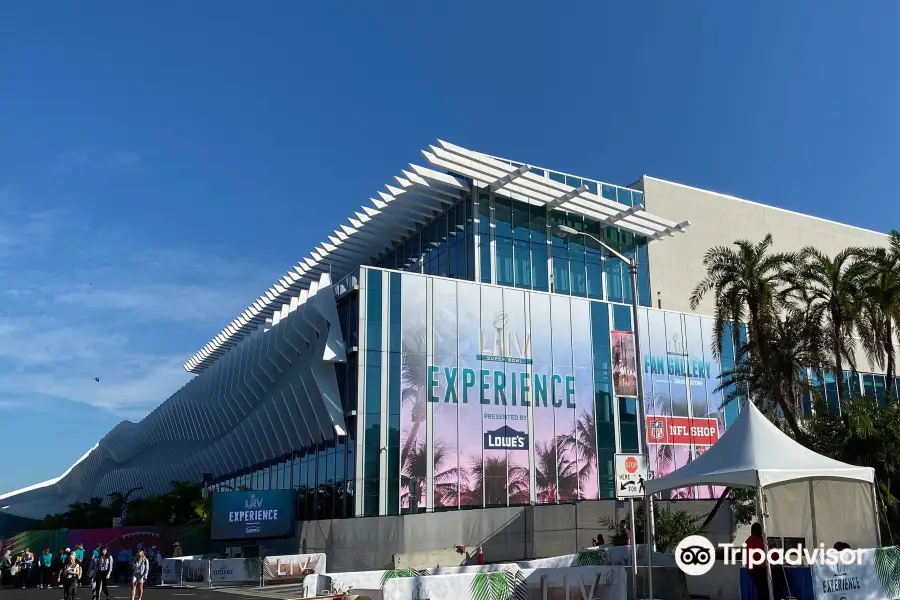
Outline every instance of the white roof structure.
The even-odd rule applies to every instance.
[[[306,289],[324,273],[331,273],[336,280],[383,255],[445,209],[455,204],[476,188],[489,189],[496,194],[552,210],[562,210],[583,215],[609,226],[615,226],[654,241],[684,231],[691,223],[676,223],[646,212],[643,206],[627,206],[593,193],[584,185],[577,188],[553,180],[531,171],[531,165],[514,166],[503,160],[439,140],[422,153],[430,168],[412,164],[358,211],[271,287],[183,365],[191,373],[201,372]]]
[[[780,430],[749,401],[742,409],[738,419],[729,427],[716,444],[692,462],[663,477],[646,482],[645,489],[647,495],[669,490],[700,485],[709,485],[742,488],[756,488],[758,484],[764,488],[794,481],[818,479],[874,483],[874,468],[851,465],[817,454],[798,443]]]

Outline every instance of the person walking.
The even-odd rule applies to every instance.
[[[5,549],[2,558],[0,558],[0,587],[7,586],[11,581],[11,575],[14,563],[14,559],[9,549]]]
[[[150,569],[150,564],[143,551],[139,551],[133,566],[132,577],[132,589],[131,600],[142,600],[144,585],[149,575]]]
[[[64,600],[76,600],[76,595],[78,583],[82,575],[82,568],[80,564],[77,560],[76,554],[74,552],[69,555],[68,559],[61,572],[60,579],[64,592]]]
[[[78,585],[85,585],[86,583],[85,578],[88,565],[88,562],[86,558],[86,552],[82,543],[78,543],[74,552],[76,557],[76,561],[81,568],[81,575],[78,582]]]
[[[100,549],[100,554],[92,560],[91,570],[92,574],[92,600],[100,600],[100,593],[103,592],[107,600],[110,598],[108,587],[108,582],[113,569],[113,562],[112,557],[108,555],[108,550],[104,545]]]
[[[35,559],[34,555],[30,550],[30,548],[26,548],[21,557],[19,575],[21,586],[23,589],[28,585]]]
[[[39,566],[40,572],[40,579],[37,587],[40,589],[46,589],[50,587],[52,576],[52,569],[54,558],[49,549],[45,548],[42,553]]]

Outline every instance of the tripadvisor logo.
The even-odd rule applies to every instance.
[[[721,552],[723,565],[746,565],[750,568],[765,565],[767,561],[771,565],[794,566],[802,566],[816,563],[833,567],[862,564],[863,553],[848,549],[839,551],[833,548],[827,549],[821,543],[818,548],[809,549],[799,545],[793,548],[782,549],[770,548],[768,553],[756,548],[748,548],[746,544],[714,544],[703,536],[696,535],[686,537],[676,546],[675,553],[676,565],[688,576],[701,576],[711,571],[715,563],[718,548]]]

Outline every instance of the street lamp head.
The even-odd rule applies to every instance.
[[[571,227],[561,224],[557,226],[557,232],[564,237],[571,235],[578,235],[581,233]]]

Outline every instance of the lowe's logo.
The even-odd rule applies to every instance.
[[[529,438],[528,434],[520,432],[508,426],[504,426],[496,430],[484,433],[484,450],[527,450],[529,447]]]

